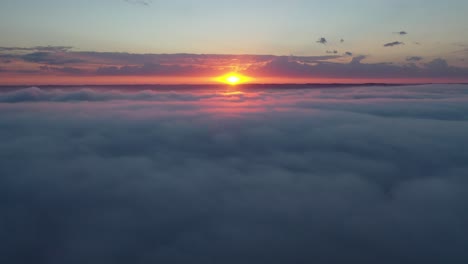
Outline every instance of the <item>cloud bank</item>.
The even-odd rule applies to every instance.
[[[378,263],[466,263],[468,236],[468,163],[468,85],[429,85],[421,86],[354,87],[319,89],[312,87],[252,87],[236,91],[229,88],[207,88],[177,89],[173,87],[150,87],[145,90],[114,87],[46,88],[11,89],[0,92],[0,243],[2,263],[345,263]]]
[[[234,71],[254,77],[273,78],[297,78],[308,79],[311,83],[315,79],[322,80],[326,78],[333,82],[341,82],[340,79],[353,79],[357,82],[365,82],[369,79],[374,79],[374,82],[403,82],[408,79],[413,79],[420,82],[441,82],[441,80],[453,82],[468,82],[468,68],[450,65],[444,58],[438,58],[423,64],[415,64],[421,56],[407,56],[402,59],[402,63],[393,63],[389,62],[373,63],[365,62],[364,56],[349,51],[341,52],[337,49],[325,49],[326,56],[293,56],[257,55],[181,54],[144,54],[74,51],[71,47],[59,46],[31,47],[30,48],[14,47],[0,47],[0,67],[3,71],[0,75],[0,85],[11,84],[3,80],[29,80],[34,83],[41,78],[47,78],[53,82],[54,77],[75,78],[85,83],[94,78],[107,78],[109,83],[122,83],[118,80],[133,80],[128,77],[171,77],[177,84],[177,78],[204,78],[209,81],[215,77]],[[385,44],[386,48],[403,45],[403,42],[396,41]],[[438,62],[442,67],[438,67],[435,72],[431,67]],[[327,43],[325,38],[319,40],[323,45]],[[442,66],[441,61],[445,62]]]

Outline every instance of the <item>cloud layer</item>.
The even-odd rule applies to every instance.
[[[275,87],[256,86],[239,90],[218,87],[186,89],[174,87],[149,87],[145,90],[114,87],[52,88],[11,89],[0,93],[0,208],[0,262],[5,263],[370,263],[466,263],[468,236],[468,163],[468,85],[431,85],[427,86],[410,86],[319,88],[301,86]]]
[[[365,61],[370,57],[356,54],[350,51],[342,52],[338,49],[330,49],[324,50],[325,56],[286,56],[264,55],[227,55],[205,54],[143,54],[72,51],[71,47],[53,46],[28,48],[0,47],[0,67],[2,71],[0,85],[10,84],[1,80],[7,79],[20,80],[29,80],[33,83],[41,78],[48,78],[53,83],[55,77],[62,77],[79,78],[83,83],[91,82],[92,78],[108,78],[109,83],[120,83],[118,78],[129,80],[129,77],[161,77],[172,78],[176,84],[178,78],[205,78],[205,83],[216,77],[233,71],[254,77],[273,78],[308,79],[309,82],[324,82],[347,82],[341,79],[352,80],[356,82],[368,82],[369,78],[375,80],[371,82],[395,82],[404,83],[411,78],[416,82],[468,82],[468,68],[453,66],[442,58],[437,58],[424,64],[414,64],[423,57],[413,56],[404,57],[402,63],[392,63],[388,62],[372,63]],[[383,45],[387,47],[402,46],[403,42],[396,41]],[[327,44],[326,39],[320,38],[318,43]],[[435,71],[432,67],[436,63],[440,65]]]

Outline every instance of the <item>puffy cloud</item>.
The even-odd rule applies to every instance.
[[[438,58],[426,64],[427,67],[431,69],[437,70],[441,70],[445,69],[449,67],[447,62],[444,59]]]
[[[0,229],[1,263],[328,263],[467,263],[468,211],[467,151],[468,145],[468,85],[431,85],[426,86],[367,86],[314,89],[286,87],[246,89],[240,92],[210,88],[183,89],[156,87],[152,90],[140,91],[116,87],[86,88],[33,88],[0,92],[0,185]]]
[[[400,32],[396,32],[394,33],[402,36],[409,34],[405,31],[398,31]]]
[[[328,40],[327,42],[326,38],[323,37],[321,38],[318,40],[317,39],[317,43],[324,44],[324,45],[328,43]]]
[[[402,45],[404,45],[404,43],[399,41],[395,41],[393,42],[392,42],[384,44],[384,47],[392,47]]]

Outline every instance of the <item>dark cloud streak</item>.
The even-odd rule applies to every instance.
[[[402,36],[409,34],[405,31],[398,31],[400,32],[396,32],[394,33]]]
[[[392,47],[396,46],[405,45],[405,43],[399,41],[395,41],[393,42],[387,43],[382,46],[387,47]]]

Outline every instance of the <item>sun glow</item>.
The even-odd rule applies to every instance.
[[[228,73],[228,74],[218,77],[215,80],[218,82],[220,82],[231,85],[235,85],[249,82],[253,80],[253,78],[241,75],[237,73]]]
[[[228,76],[227,81],[232,84],[237,84],[240,80],[241,79],[237,76],[233,76],[235,75],[229,77]]]

